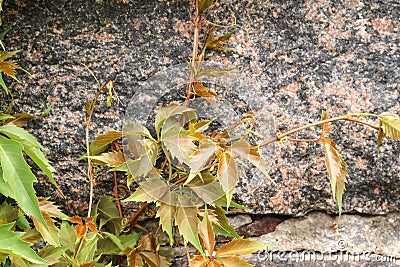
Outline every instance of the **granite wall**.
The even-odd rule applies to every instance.
[[[94,116],[92,135],[121,128],[121,119],[135,92],[144,82],[158,72],[187,61],[191,55],[192,27],[190,20],[191,10],[188,1],[149,1],[141,0],[125,2],[102,0],[55,1],[33,0],[10,0],[4,2],[3,27],[12,26],[4,45],[9,49],[22,49],[17,62],[32,74],[19,75],[21,82],[12,84],[16,111],[39,114],[50,104],[54,105],[50,115],[42,120],[30,123],[28,127],[48,150],[48,155],[57,171],[55,177],[66,195],[65,200],[58,194],[42,173],[38,172],[39,182],[36,188],[39,195],[50,196],[69,214],[86,214],[89,187],[84,162],[76,161],[84,152],[84,115],[86,96],[96,94],[96,82],[81,63],[85,63],[102,82],[109,79],[115,80],[115,89],[121,101],[110,108],[99,105]],[[400,114],[400,37],[400,3],[396,0],[381,1],[351,0],[336,1],[322,0],[221,1],[209,19],[225,25],[231,24],[234,16],[238,31],[227,45],[236,49],[232,52],[211,54],[210,58],[227,66],[242,66],[241,70],[256,86],[240,98],[249,103],[258,96],[263,97],[268,115],[275,120],[268,126],[275,131],[280,132],[320,119],[322,109],[330,108],[332,116],[355,112],[381,113],[387,111]],[[377,153],[375,132],[363,126],[347,123],[336,123],[331,135],[349,166],[349,177],[343,201],[344,215],[338,223],[323,159],[323,150],[316,144],[291,143],[277,144],[270,149],[271,174],[277,185],[259,179],[259,175],[252,170],[243,171],[235,199],[249,208],[243,215],[231,217],[244,236],[253,236],[256,231],[259,239],[278,244],[281,251],[316,251],[320,253],[360,253],[369,252],[375,255],[374,266],[394,266],[395,262],[378,261],[380,255],[400,258],[399,214],[400,192],[400,143],[388,140],[383,143],[381,154]],[[112,194],[113,180],[110,173],[99,171],[96,187],[97,195]],[[261,266],[285,266],[285,261],[255,255],[250,259]],[[368,265],[371,260],[343,260],[343,264]],[[311,130],[297,136],[299,138],[316,138],[320,132]],[[338,258],[319,262],[314,260],[311,264],[337,264]],[[4,109],[9,99],[0,91],[0,105]],[[308,266],[303,260],[293,266]],[[135,207],[125,206],[127,212]],[[105,94],[99,101],[105,101]]]

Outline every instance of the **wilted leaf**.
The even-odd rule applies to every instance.
[[[156,254],[157,253],[146,251],[141,251],[139,253],[144,260],[149,266],[150,267],[168,267],[169,265],[169,264],[165,257],[159,255],[158,258]]]
[[[379,154],[380,150],[381,143],[383,140],[385,136],[385,134],[382,128],[382,124],[380,120],[379,127],[377,141],[377,146],[378,152]]]
[[[18,113],[20,114],[15,114],[14,113],[13,118],[8,119],[5,123],[5,125],[14,125],[20,127],[26,126],[27,123],[31,120],[35,118],[37,118],[37,116],[25,113]]]
[[[197,250],[203,254],[203,250],[201,246],[198,234],[199,232],[198,227],[199,221],[197,217],[198,211],[197,207],[184,207],[187,205],[182,205],[177,207],[176,208],[175,226],[177,225],[180,233],[184,238],[185,242],[190,242]]]
[[[254,240],[248,239],[233,239],[233,240],[228,243],[227,243],[222,246],[217,250],[216,257],[230,256],[235,255],[247,255],[256,252],[260,250],[265,250],[268,246],[264,244]]]
[[[175,218],[176,210],[175,206],[170,205],[171,202],[167,203],[157,202],[157,206],[159,206],[159,209],[157,210],[156,217],[160,218],[160,224],[162,227],[163,231],[167,233],[169,237],[170,242],[170,246],[172,246],[174,242],[174,237],[173,232],[174,234],[173,227],[173,223]],[[172,203],[174,202],[173,200]]]
[[[31,171],[24,158],[22,152],[22,145],[15,141],[9,139],[3,136],[0,136],[0,160],[3,177],[4,182],[9,185],[13,192],[12,196],[17,202],[23,211],[30,216],[32,216],[42,224],[47,225],[40,211],[34,188],[32,183],[37,181],[36,178]]]
[[[18,80],[17,79],[15,75],[15,70],[18,69],[22,69],[20,66],[10,61],[2,61],[4,62],[0,62],[0,71],[4,72],[6,74],[10,77],[16,80]],[[4,51],[2,52],[0,52],[0,54],[7,53],[9,52]],[[1,54],[0,56],[1,58]]]
[[[196,77],[197,79],[204,76],[207,77],[214,77],[218,78],[222,76],[231,71],[238,69],[237,67],[233,68],[223,69],[209,68],[205,68],[199,71],[196,75]]]
[[[253,267],[253,265],[248,263],[247,260],[244,260],[239,257],[235,256],[231,256],[229,257],[221,257],[216,260],[218,262],[222,264],[224,264],[224,266],[235,267]]]
[[[0,225],[0,253],[17,256],[27,260],[30,262],[38,264],[49,264],[37,255],[30,247],[30,243],[25,242],[20,239],[24,233],[20,232],[16,232],[11,230],[15,223],[6,224]]]
[[[322,126],[322,135],[324,136],[326,135],[331,131],[332,127],[331,123],[323,123]],[[321,120],[325,120],[328,119],[328,111],[323,111],[322,114]]]
[[[194,82],[193,85],[194,92],[199,96],[202,97],[207,100],[211,103],[215,103],[215,98],[217,95],[216,93],[210,90],[206,87],[200,82]]]
[[[340,155],[336,148],[335,142],[328,138],[323,138],[319,140],[325,146],[325,161],[330,180],[332,190],[333,198],[337,201],[339,210],[339,214],[341,214],[342,204],[342,198],[345,188],[345,183],[347,182],[346,177],[348,176],[347,169],[347,165]]]
[[[225,152],[224,152],[220,155],[218,169],[217,175],[218,173],[218,178],[224,192],[225,192],[227,200],[227,207],[229,207],[231,201],[232,195],[238,180],[238,173],[236,164],[234,160],[229,153]]]
[[[227,48],[223,46],[236,31],[236,29],[235,29],[228,33],[217,38],[214,38],[215,32],[215,26],[213,26],[209,31],[208,35],[206,39],[206,43],[205,45],[206,49],[210,49],[227,50],[235,50],[232,48]]]
[[[134,250],[130,250],[130,251],[127,255],[128,263],[130,267],[141,267],[143,266],[143,262],[142,258],[139,253],[140,252],[135,252]]]

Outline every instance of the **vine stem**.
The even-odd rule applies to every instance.
[[[332,118],[323,120],[302,126],[281,134],[278,134],[275,138],[271,138],[258,146],[263,146],[274,142],[278,142],[292,134],[296,133],[309,128],[321,125],[325,123],[333,122],[342,120],[354,122],[365,125],[372,128],[378,131],[380,127],[358,119],[352,118],[354,117],[369,116],[378,117],[378,116],[374,114],[364,113],[361,113],[357,114],[349,114],[342,116]]]
[[[187,94],[184,106],[188,106],[193,88],[193,84],[195,79],[195,75],[194,70],[196,67],[198,52],[199,40],[199,36],[200,20],[198,4],[198,0],[195,0],[195,8],[194,29],[194,38],[192,52],[192,60],[191,65],[192,67],[190,73],[190,79],[187,90]]]
[[[107,80],[99,89],[94,99],[91,104],[89,111],[86,118],[85,140],[86,145],[87,163],[88,164],[87,173],[90,183],[90,192],[89,196],[88,213],[87,217],[91,217],[91,210],[93,202],[94,186],[94,176],[92,163],[90,157],[89,131],[90,125],[96,103],[99,97],[106,87],[107,85],[111,80]],[[97,79],[96,77],[96,81],[98,81]]]

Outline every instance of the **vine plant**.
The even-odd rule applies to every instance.
[[[98,91],[94,99],[87,99],[85,123],[86,131],[86,153],[81,159],[87,160],[90,189],[89,211],[86,218],[65,215],[47,199],[36,197],[32,184],[36,179],[23,157],[23,152],[37,164],[57,187],[52,175],[55,171],[43,154],[43,148],[34,137],[21,128],[32,116],[25,114],[11,115],[11,107],[0,115],[0,193],[16,201],[19,209],[5,201],[0,207],[0,266],[71,266],[75,267],[104,266],[170,266],[172,259],[171,251],[166,243],[173,246],[180,235],[186,248],[188,261],[191,267],[253,266],[239,257],[267,248],[267,245],[248,239],[241,238],[230,224],[225,214],[230,207],[244,208],[233,201],[232,197],[238,181],[238,158],[244,158],[269,177],[260,149],[271,142],[300,141],[321,143],[325,151],[325,161],[333,196],[337,203],[340,216],[342,209],[342,199],[348,174],[347,165],[337,149],[334,141],[328,136],[332,129],[332,123],[339,121],[348,121],[362,124],[378,131],[378,149],[384,137],[400,140],[400,117],[391,113],[373,114],[359,113],[330,118],[328,112],[324,110],[320,121],[282,133],[263,143],[254,145],[249,142],[257,117],[253,114],[247,114],[225,130],[211,130],[212,120],[202,120],[190,106],[194,97],[202,97],[212,102],[218,96],[198,79],[202,77],[222,75],[230,70],[210,69],[201,69],[206,53],[209,49],[228,50],[225,44],[234,33],[234,30],[216,38],[216,25],[203,32],[202,26],[208,11],[212,8],[214,0],[195,0],[194,37],[189,79],[183,105],[172,104],[159,108],[154,119],[154,133],[137,122],[128,122],[122,131],[114,131],[99,135],[91,143],[89,139],[91,119],[100,95],[107,90],[107,106],[111,106],[111,101],[115,94],[112,81],[107,81],[102,84],[96,78]],[[98,203],[93,207],[95,172],[99,166],[108,166],[113,173],[115,185],[115,197],[100,196]],[[124,202],[134,201],[142,206],[129,217],[125,218],[120,205],[116,172],[126,172],[126,183],[134,192]],[[154,232],[150,232],[139,225],[139,218],[152,202],[155,206],[160,227]],[[320,138],[313,140],[299,140],[290,138],[293,134],[312,127],[321,127]],[[247,125],[246,135],[231,139],[229,132],[240,124]],[[19,66],[13,64],[0,62],[0,70],[9,75]],[[117,141],[123,137],[128,141],[131,157],[124,154]],[[233,240],[219,247],[216,246],[216,235],[230,236]],[[29,247],[38,240],[44,240],[45,246],[35,252]],[[379,125],[370,124],[363,117],[377,118]],[[188,247],[189,242],[197,252],[191,255]],[[200,46],[200,35],[204,33],[203,42]],[[33,228],[26,217],[33,221]],[[140,187],[132,186],[135,181]],[[8,59],[0,56],[0,60]]]

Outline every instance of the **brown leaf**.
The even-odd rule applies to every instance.
[[[85,236],[87,232],[87,227],[84,225],[78,225],[74,228],[76,229],[76,233],[77,237],[81,238],[85,237]]]
[[[378,133],[377,142],[378,153],[380,150],[381,142],[382,142],[385,136],[385,134],[383,130],[381,120],[380,122]]]
[[[204,246],[209,253],[209,255],[213,255],[213,254],[215,247],[215,235],[212,226],[211,222],[208,217],[208,212],[205,212],[204,215],[202,222],[199,225],[199,233],[204,245]]]
[[[194,82],[193,85],[194,92],[201,97],[205,98],[205,99],[211,103],[215,103],[215,98],[217,95],[216,93],[210,90],[206,87],[200,82]]]
[[[5,123],[5,124],[18,126],[21,127],[26,126],[27,123],[31,120],[35,118],[37,118],[38,117],[30,114],[25,113],[21,113],[19,114],[14,114],[12,119],[8,119]]]
[[[129,267],[141,267],[143,266],[143,262],[142,258],[139,253],[140,252],[130,251],[132,252],[128,254],[128,261]]]
[[[332,190],[333,198],[337,201],[339,210],[339,214],[341,214],[342,204],[342,198],[345,188],[345,183],[347,182],[346,177],[348,176],[347,169],[347,165],[337,150],[335,142],[331,139],[327,138],[323,138],[319,140],[325,146],[325,161],[330,180]]]
[[[12,62],[8,61],[3,61],[5,62],[0,62],[0,70],[2,71],[9,76],[14,79],[16,79],[15,73],[15,69],[22,69],[18,65]]]
[[[168,267],[168,262],[165,257],[158,255],[158,259],[156,253],[152,252],[144,251],[141,252],[139,252],[139,253],[147,264],[150,266],[148,267]]]
[[[72,216],[74,217],[70,217],[69,220],[71,223],[80,224],[78,225],[83,225],[83,222],[81,217],[77,216]]]
[[[331,123],[330,122],[328,123],[323,123],[321,127],[322,127],[322,131],[321,135],[324,136],[326,135],[331,131],[332,127]],[[325,120],[328,119],[328,111],[323,111],[322,114],[321,120]]]
[[[190,263],[190,267],[206,267],[209,262],[209,258],[208,257],[204,257],[200,255],[196,255],[195,257],[191,259]]]
[[[138,252],[132,251],[127,256],[129,266],[132,267],[141,267],[143,266],[143,262],[142,258]]]

